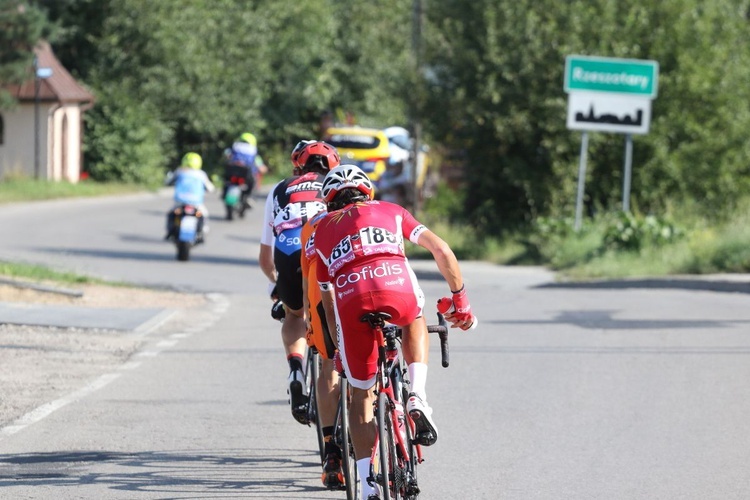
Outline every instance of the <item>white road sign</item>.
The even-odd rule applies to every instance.
[[[651,116],[651,97],[611,94],[607,94],[596,92],[570,92],[568,96],[568,104],[567,127],[574,130],[614,132],[633,134],[648,134]]]

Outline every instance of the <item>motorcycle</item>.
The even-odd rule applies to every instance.
[[[185,204],[177,206],[169,215],[170,225],[168,238],[175,242],[177,249],[177,261],[189,261],[190,249],[194,246],[204,242],[203,225],[203,214],[198,208],[192,205]]]
[[[233,175],[228,177],[225,181],[224,203],[226,208],[226,220],[233,220],[235,212],[240,218],[244,218],[245,212],[249,207],[248,199],[252,190],[252,186],[248,186],[247,179],[243,176],[237,175]]]

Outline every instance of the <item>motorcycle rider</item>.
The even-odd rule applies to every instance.
[[[267,173],[268,169],[258,152],[256,136],[249,132],[242,134],[225,152],[225,158],[224,173],[223,177],[224,185],[222,192],[222,199],[225,198],[232,177],[240,177],[244,179],[245,185],[243,189],[242,200],[248,208],[252,208],[250,201],[250,197],[257,181],[261,175]]]
[[[208,232],[208,211],[204,203],[205,191],[213,192],[216,188],[202,169],[203,162],[202,158],[198,153],[188,152],[183,157],[179,168],[167,175],[165,185],[174,186],[174,206],[167,216],[167,240],[173,235],[173,211],[180,206],[186,204],[195,206],[203,215],[203,223],[202,232]]]

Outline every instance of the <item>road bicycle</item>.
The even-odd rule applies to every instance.
[[[378,367],[374,389],[376,398],[374,411],[377,429],[375,445],[372,450],[369,482],[373,481],[379,485],[383,496],[382,500],[417,500],[420,492],[417,480],[417,467],[423,460],[421,447],[415,435],[415,424],[405,408],[409,392],[409,383],[405,361],[402,356],[400,347],[402,330],[394,325],[385,325],[391,315],[379,312],[362,315],[361,321],[368,323],[373,330],[378,346]],[[449,367],[448,336],[448,326],[442,315],[438,313],[438,324],[427,326],[429,333],[438,333],[441,345],[442,367]]]

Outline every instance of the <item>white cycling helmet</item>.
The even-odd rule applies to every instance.
[[[374,187],[372,183],[365,173],[358,166],[350,164],[344,164],[331,169],[326,175],[323,182],[321,193],[325,202],[330,203],[339,192],[347,188],[355,188],[370,199],[374,199]]]

